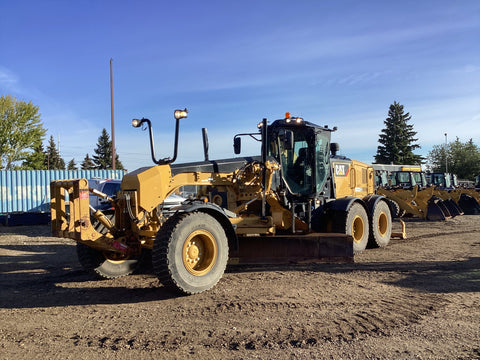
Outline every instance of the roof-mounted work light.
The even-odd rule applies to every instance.
[[[286,112],[285,115],[285,122],[288,123],[295,122],[297,124],[302,124],[304,122],[303,118],[299,117],[292,117],[290,112]]]

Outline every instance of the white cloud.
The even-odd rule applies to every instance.
[[[16,93],[21,92],[19,86],[19,81],[18,76],[8,69],[4,67],[0,66],[0,88],[1,92],[12,92]]]
[[[462,67],[454,70],[454,72],[459,73],[463,73],[470,74],[475,73],[480,71],[480,66],[471,64],[467,64]]]

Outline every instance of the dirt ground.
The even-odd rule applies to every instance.
[[[392,240],[387,248],[369,250],[356,256],[354,264],[321,264],[251,267],[231,267],[217,285],[210,291],[192,296],[178,296],[164,288],[152,274],[139,274],[113,280],[98,281],[85,274],[77,262],[74,241],[49,237],[49,226],[15,227],[0,227],[0,359],[131,359],[174,359],[178,358],[223,359],[480,359],[480,216],[462,216],[442,222],[407,221],[407,240]]]

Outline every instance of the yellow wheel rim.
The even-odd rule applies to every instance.
[[[106,260],[111,263],[116,264],[118,264],[124,262],[124,261],[129,259],[130,257],[129,255],[112,252],[103,252],[103,254]]]
[[[361,242],[363,238],[364,234],[364,222],[361,216],[355,216],[355,217],[352,223],[352,234],[353,240],[357,243]]]
[[[379,217],[378,222],[378,227],[379,233],[382,237],[386,235],[388,228],[389,221],[387,215],[383,212],[382,212]]]
[[[183,245],[182,258],[185,267],[192,275],[199,276],[207,274],[212,268],[216,262],[218,251],[217,244],[213,235],[209,232],[205,230],[196,230],[189,235]]]

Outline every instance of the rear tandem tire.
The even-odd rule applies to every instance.
[[[111,279],[129,275],[138,269],[141,263],[140,258],[122,258],[121,256],[114,253],[105,253],[90,247],[81,243],[77,243],[76,247],[78,259],[84,270],[92,274],[101,279]]]
[[[184,294],[193,294],[202,292],[211,288],[217,283],[224,273],[228,258],[228,241],[224,230],[220,223],[213,217],[205,213],[195,211],[190,213],[178,213],[169,217],[158,233],[153,247],[152,256],[153,270],[163,285],[174,289]]]
[[[369,237],[369,224],[367,212],[363,206],[358,202],[354,202],[345,214],[345,217],[340,222],[336,222],[337,224],[333,230],[335,232],[344,233],[353,237],[353,253],[358,254],[365,250],[367,246]]]
[[[391,237],[392,227],[392,218],[390,208],[386,202],[380,199],[375,206],[371,217],[370,232],[369,240],[368,244],[370,248],[382,247],[387,246],[389,242]]]

